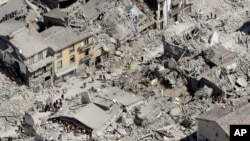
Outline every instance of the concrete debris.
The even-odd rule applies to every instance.
[[[215,31],[212,35],[210,41],[210,46],[214,46],[215,44],[219,43],[219,36],[217,32]]]
[[[248,83],[244,78],[241,78],[239,77],[236,82],[237,84],[245,88],[247,87]]]
[[[202,100],[205,100],[212,97],[213,89],[208,87],[205,85],[204,87],[195,92],[193,99],[194,98]]]
[[[118,51],[117,52],[116,50],[115,55],[119,57],[120,56],[122,55],[122,52]]]

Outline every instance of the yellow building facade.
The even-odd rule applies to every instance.
[[[81,64],[84,63],[86,57],[86,60],[91,58],[92,56],[93,58],[94,50],[92,46],[93,38],[92,36],[83,40],[65,48],[54,53],[54,73],[56,73],[61,70],[64,69],[76,66],[76,67]]]
[[[96,42],[94,43],[93,39],[96,35],[90,32],[87,32],[80,35],[72,31],[73,30],[68,28],[57,26],[53,26],[48,29],[42,32],[42,35],[51,43],[50,49],[51,47],[50,52],[53,56],[54,59],[53,64],[53,69],[54,79],[57,83],[58,82],[67,78],[71,76],[75,76],[77,72],[78,73],[81,73],[85,69],[85,65],[87,66],[92,66],[98,63],[102,60],[101,56],[105,53],[104,50],[107,49],[105,42]]]

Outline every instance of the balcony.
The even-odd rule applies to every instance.
[[[85,55],[81,60],[81,62],[83,62],[92,58],[93,56],[93,54],[88,54],[90,55]]]
[[[89,45],[85,45],[79,48],[79,51],[83,52],[84,51],[91,48],[92,46],[92,44],[87,44]]]
[[[53,62],[53,58],[54,57],[51,56],[47,57],[33,64],[28,66],[28,70],[31,72],[34,72],[40,68],[46,67],[48,64],[52,64]]]
[[[76,70],[77,66],[75,64],[71,64],[73,65],[70,65],[66,67],[62,68],[56,71],[58,72],[55,73],[57,78],[58,77],[59,77],[69,73],[75,70]]]

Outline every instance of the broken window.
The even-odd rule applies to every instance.
[[[49,65],[47,66],[46,67],[46,71],[50,71],[51,70],[51,66]]]
[[[70,64],[74,64],[75,62],[75,56],[73,55],[71,56],[70,57]]]
[[[96,63],[95,61],[96,64],[101,63],[101,56],[96,57],[96,61],[95,59]]]
[[[32,57],[34,56],[30,57],[29,62],[30,65],[34,64],[34,57]]]
[[[163,20],[160,24],[160,29],[163,29],[164,25],[164,24]]]
[[[171,8],[172,9],[180,8],[179,7],[178,3],[177,5],[172,5]]]
[[[88,44],[91,44],[93,39],[92,36],[88,38]]]
[[[62,53],[60,52],[58,53],[57,54],[57,59],[63,58],[62,57]]]
[[[89,55],[89,49],[88,49],[86,50],[85,51],[85,56]]]
[[[41,53],[38,53],[38,61],[42,60],[43,58],[43,52],[39,52]]]
[[[62,61],[58,61],[57,64],[57,69],[61,69],[62,67]]]
[[[35,78],[42,74],[42,72],[43,74],[42,69],[37,70],[35,73],[35,77],[34,75]]]
[[[74,52],[74,46],[73,46],[69,48],[69,52],[72,53]]]
[[[164,17],[163,16],[163,10],[161,10],[160,13],[160,18]]]

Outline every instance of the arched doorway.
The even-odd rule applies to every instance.
[[[51,86],[51,81],[52,83],[51,78],[51,76],[46,76],[44,79],[44,87],[47,88]]]
[[[45,81],[47,81],[51,79],[51,76],[47,76],[46,78],[45,76]]]

